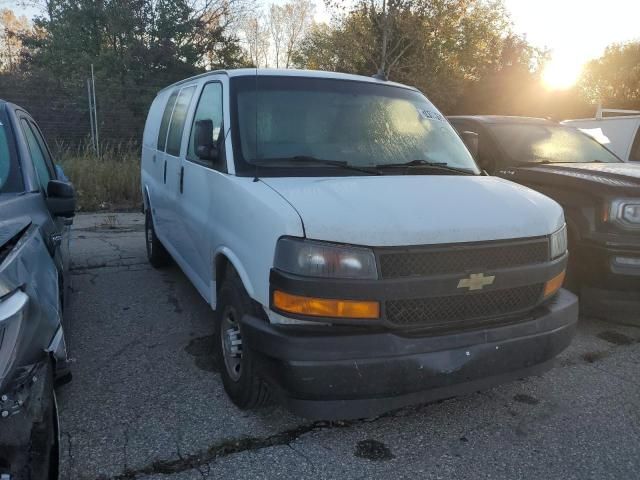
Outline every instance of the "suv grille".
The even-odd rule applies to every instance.
[[[425,276],[452,273],[459,273],[487,271],[541,263],[549,261],[549,252],[548,241],[545,237],[531,241],[492,243],[488,244],[440,247],[435,247],[398,252],[381,252],[379,256],[382,279],[388,279],[415,276]]]
[[[389,322],[399,326],[454,326],[470,320],[476,320],[488,317],[498,317],[533,309],[541,298],[543,287],[542,283],[508,289],[496,290],[480,293],[469,293],[461,295],[403,300],[387,300],[386,305],[386,315]]]

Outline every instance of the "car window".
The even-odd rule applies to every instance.
[[[205,85],[199,100],[191,127],[188,149],[187,158],[192,159],[197,159],[194,148],[195,125],[197,121],[204,120],[211,120],[213,125],[213,136],[212,140],[214,144],[218,141],[222,125],[223,117],[222,94],[222,84],[215,82]]]
[[[48,183],[52,178],[52,173],[47,164],[47,152],[43,150],[33,128],[26,119],[22,119],[21,124],[22,130],[26,139],[31,158],[37,174],[40,185],[43,191],[46,191]]]
[[[167,139],[166,152],[173,156],[178,156],[180,153],[180,148],[186,119],[186,115],[196,86],[190,86],[182,89],[178,95],[170,123]]]
[[[23,186],[21,173],[17,157],[13,152],[9,142],[9,133],[6,126],[0,120],[0,193],[13,193],[23,191]]]
[[[637,130],[633,144],[630,153],[629,157],[629,161],[631,161],[640,162],[640,126]]]
[[[591,137],[575,129],[561,126],[541,124],[493,124],[489,127],[499,145],[510,160],[516,163],[538,162],[563,163],[578,163],[601,162],[610,163],[621,162],[618,158]]]
[[[48,147],[42,133],[37,125],[33,121],[29,121],[29,125],[30,125],[42,153],[43,153],[48,171],[52,173],[52,178],[56,178],[56,171],[53,159],[51,155]]]
[[[161,151],[165,151],[167,133],[171,117],[176,101],[178,94],[179,90],[175,90],[170,96],[165,107],[159,131],[157,145],[157,149]]]

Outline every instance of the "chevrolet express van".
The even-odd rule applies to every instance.
[[[444,117],[417,89],[372,78],[323,72],[243,69],[208,73],[176,83],[159,92],[149,111],[143,138],[142,177],[148,258],[158,268],[173,258],[215,312],[216,355],[226,393],[239,408],[256,407],[274,396],[299,415],[326,419],[367,417],[399,407],[470,392],[542,371],[571,342],[579,313],[575,296],[561,288],[568,256],[563,211],[556,202],[523,186],[482,174],[463,142]]]

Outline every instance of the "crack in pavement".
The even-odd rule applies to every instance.
[[[142,475],[165,474],[174,474],[194,469],[203,474],[201,468],[206,466],[207,470],[209,463],[221,458],[247,451],[253,451],[275,446],[288,446],[292,448],[290,444],[302,436],[315,431],[350,427],[361,422],[361,420],[346,422],[337,422],[319,421],[304,425],[265,437],[245,437],[237,439],[224,441],[212,446],[208,449],[194,454],[183,456],[178,451],[178,458],[171,460],[158,460],[149,465],[136,469],[127,469],[122,474],[111,477],[111,480],[134,480]],[[298,454],[300,452],[294,449]]]

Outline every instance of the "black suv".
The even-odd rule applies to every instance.
[[[474,155],[480,167],[489,173],[527,186],[551,197],[564,207],[568,229],[570,258],[566,286],[581,293],[581,310],[626,322],[640,323],[640,166],[623,162],[594,139],[573,128],[543,119],[518,117],[490,116],[456,116],[448,118]]]
[[[53,382],[70,379],[62,321],[65,298],[68,290],[69,230],[75,207],[74,188],[65,180],[61,170],[54,165],[51,154],[38,127],[32,117],[20,107],[0,100],[0,478],[14,480],[57,479],[57,462],[58,434]]]

